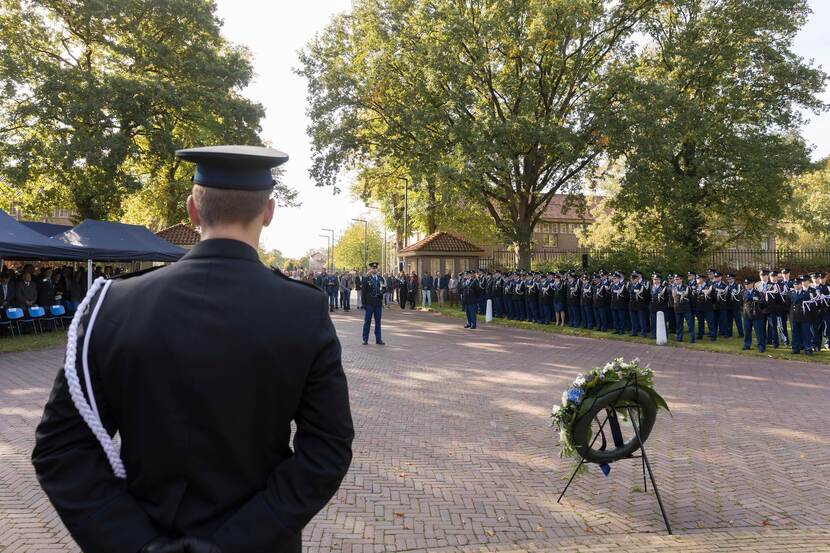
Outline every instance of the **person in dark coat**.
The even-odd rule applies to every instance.
[[[407,300],[409,304],[410,309],[414,309],[416,304],[417,294],[419,287],[419,282],[417,274],[413,271],[412,271],[406,285],[407,296]]]
[[[38,292],[36,284],[32,281],[32,272],[24,272],[20,280],[17,284],[15,292],[14,301],[15,306],[23,308],[28,316],[28,312],[29,308],[37,304],[38,296]]]
[[[201,226],[202,240],[178,262],[157,270],[95,283],[72,325],[83,324],[83,332],[70,328],[67,367],[58,374],[37,432],[32,461],[39,481],[75,541],[85,553],[300,553],[302,529],[336,492],[351,462],[354,433],[339,341],[329,314],[327,297],[316,288],[263,266],[256,251],[262,226],[270,223],[274,210],[270,168],[286,157],[275,150],[257,147],[218,147],[179,151],[178,156],[198,162],[187,210],[194,225]],[[90,382],[82,382],[83,336],[91,335],[88,359]],[[117,431],[121,439],[120,454],[110,439]],[[101,307],[92,321],[91,306]],[[296,425],[292,450],[292,420]]]
[[[472,271],[466,271],[463,277],[462,284],[462,300],[467,317],[467,323],[464,328],[477,329],[477,318],[479,302],[481,291],[480,281]]]

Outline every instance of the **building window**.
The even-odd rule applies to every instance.
[[[455,259],[453,258],[446,258],[444,261],[444,273],[448,273],[453,274],[455,273]]]
[[[429,271],[432,276],[440,274],[440,258],[434,257],[436,258],[430,258],[430,264]]]
[[[549,223],[548,223],[542,222],[544,223],[540,223],[540,232],[542,233],[546,233],[550,232],[549,227],[550,227]]]
[[[558,236],[554,234],[549,234],[545,236],[545,240],[544,242],[545,246],[552,247],[557,247],[558,245]]]

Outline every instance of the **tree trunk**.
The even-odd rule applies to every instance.
[[[434,233],[437,229],[436,218],[436,188],[434,182],[428,182],[427,185],[428,198],[427,215],[427,235]]]

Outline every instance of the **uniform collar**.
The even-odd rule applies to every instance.
[[[247,243],[238,240],[221,238],[215,238],[198,242],[182,259],[221,258],[226,258],[241,259],[259,262],[259,257],[257,251]]]

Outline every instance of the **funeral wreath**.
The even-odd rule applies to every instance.
[[[560,457],[580,457],[586,461],[602,464],[609,463],[631,455],[648,437],[655,423],[657,411],[661,409],[669,410],[667,403],[654,389],[652,368],[640,366],[638,358],[628,362],[618,358],[601,367],[595,367],[586,373],[578,375],[569,388],[562,393],[561,404],[553,406],[550,422],[560,434]],[[639,440],[634,433],[628,441],[622,441],[618,420],[629,420],[629,413],[636,413]],[[606,449],[605,432],[610,432],[614,438],[614,448]],[[613,424],[604,427],[600,419],[607,419]],[[594,447],[599,440],[602,446]]]

